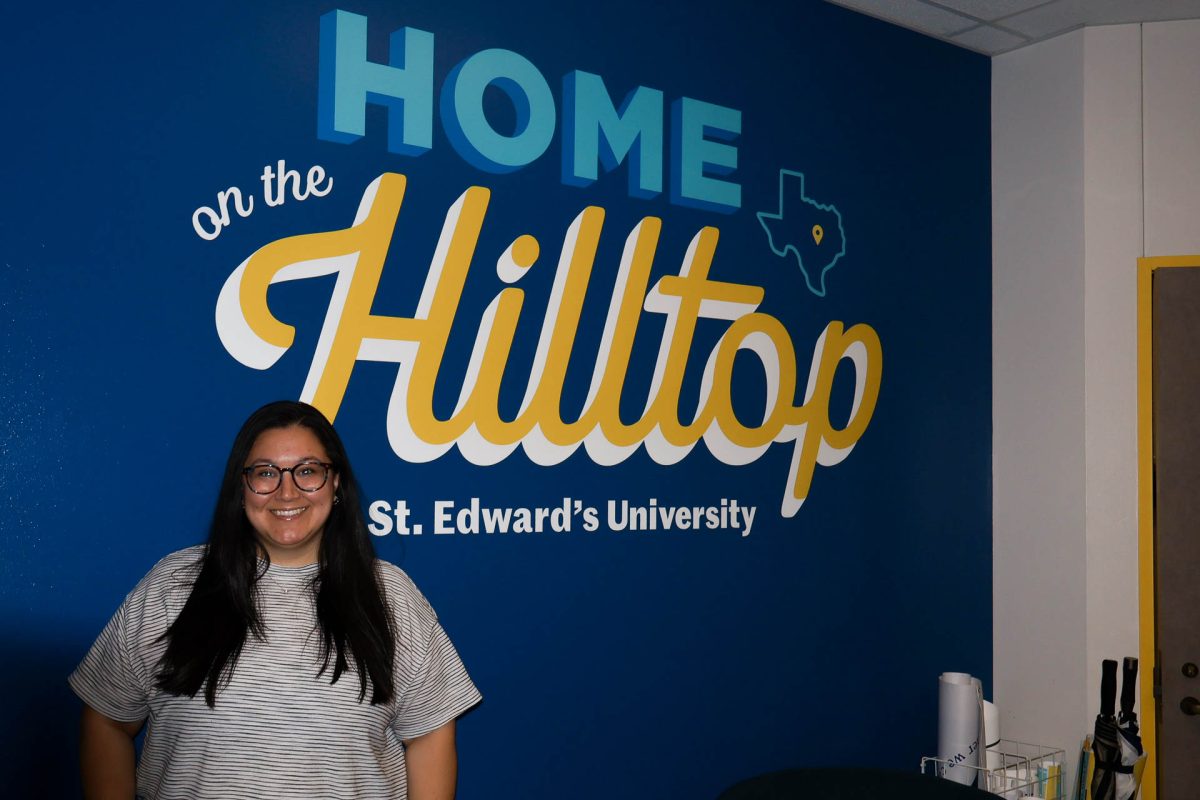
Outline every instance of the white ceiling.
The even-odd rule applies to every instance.
[[[996,55],[1085,26],[1200,18],[1200,0],[826,0],[833,3],[934,37],[986,55]]]

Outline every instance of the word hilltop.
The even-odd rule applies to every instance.
[[[272,316],[266,299],[269,284],[331,274],[338,276],[301,398],[335,419],[357,360],[398,363],[387,419],[388,439],[397,456],[415,463],[434,461],[454,446],[474,465],[495,465],[520,445],[533,463],[559,464],[583,444],[591,460],[603,465],[620,464],[642,444],[657,464],[676,464],[702,437],[710,452],[725,464],[744,465],[759,459],[773,443],[795,442],[781,514],[793,517],[807,496],[816,465],[832,466],[843,461],[866,430],[878,398],[882,357],[879,339],[872,327],[829,322],[814,345],[801,405],[794,405],[798,382],[797,355],[789,332],[777,318],[756,311],[765,296],[762,287],[708,279],[719,236],[717,228],[703,227],[690,242],[678,275],[666,275],[646,291],[662,220],[646,216],[627,237],[585,405],[576,421],[561,419],[560,400],[604,220],[604,209],[588,206],[573,220],[566,233],[523,403],[514,419],[500,418],[499,394],[524,301],[524,291],[513,286],[540,257],[539,243],[530,235],[517,236],[496,261],[496,273],[507,286],[494,297],[478,321],[475,343],[454,413],[442,420],[435,413],[432,398],[491,195],[484,187],[469,187],[448,210],[416,310],[410,318],[370,313],[407,185],[403,175],[386,173],[366,189],[352,228],[283,238],[258,250],[230,275],[217,299],[216,328],[227,351],[246,366],[266,370],[292,345],[295,330]],[[618,413],[634,340],[643,311],[665,316],[665,326],[643,415],[626,423]],[[731,394],[733,362],[739,349],[759,357],[767,377],[763,419],[758,426],[743,425],[734,412]],[[731,323],[706,359],[695,416],[690,422],[679,420],[679,400],[697,321],[701,318]],[[845,428],[834,428],[829,409],[834,374],[842,358],[850,361],[855,373],[853,401]]]

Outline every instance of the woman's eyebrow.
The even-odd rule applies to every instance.
[[[298,465],[303,463],[312,462],[324,463],[325,459],[315,455],[309,455],[298,458],[294,463]],[[259,458],[248,463],[247,466],[261,465],[278,466],[283,466],[274,461],[264,458]]]

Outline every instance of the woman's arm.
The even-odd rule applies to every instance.
[[[457,767],[455,739],[455,722],[452,720],[441,727],[427,734],[405,741],[408,781],[409,800],[453,800],[455,794]]]
[[[85,704],[82,712],[80,747],[81,769],[84,797],[88,800],[133,800],[135,793],[135,753],[134,740],[144,722],[125,723],[110,719]]]

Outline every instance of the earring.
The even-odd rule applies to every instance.
[[[341,499],[339,495],[335,495],[333,502],[333,506],[339,504]]]

